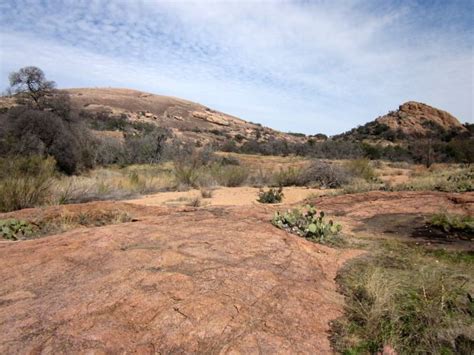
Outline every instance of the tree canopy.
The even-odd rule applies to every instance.
[[[29,66],[20,69],[16,72],[12,72],[9,76],[10,88],[10,92],[14,94],[19,94],[18,98],[21,100],[28,99],[38,108],[42,108],[43,104],[43,98],[55,88],[55,82],[47,80],[44,73],[40,68],[33,66]]]

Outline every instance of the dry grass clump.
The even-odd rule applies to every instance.
[[[175,163],[174,168],[174,176],[176,181],[178,185],[184,185],[192,187],[197,187],[197,183],[201,173],[200,171],[200,167],[196,166],[192,164]]]
[[[273,184],[276,186],[301,186],[306,184],[306,181],[304,179],[304,170],[299,167],[293,167],[291,166],[287,168],[282,168],[273,175]]]
[[[119,210],[99,211],[91,211],[75,213],[73,212],[64,212],[58,215],[54,215],[43,218],[35,218],[29,221],[17,220],[12,218],[5,220],[0,220],[0,226],[5,227],[0,230],[0,237],[13,240],[28,239],[40,237],[60,233],[81,227],[89,227],[123,223],[129,222],[133,220],[131,216],[125,211],[118,209]]]
[[[201,197],[205,199],[207,199],[212,198],[213,194],[213,190],[208,188],[205,188],[201,187],[200,189]]]
[[[345,166],[346,168],[352,176],[357,178],[361,178],[367,181],[373,181],[377,179],[377,175],[369,160],[367,159],[356,159],[347,162]]]
[[[54,183],[53,193],[56,203],[62,204],[83,202],[99,200],[112,200],[123,199],[142,194],[151,193],[171,189],[174,184],[173,176],[169,170],[164,166],[143,164],[145,165],[134,165],[124,168],[111,167],[95,169],[81,176],[63,177]]]
[[[186,205],[192,207],[200,207],[202,205],[202,201],[200,197],[198,197],[200,196],[189,199]]]
[[[364,179],[358,178],[354,178],[351,182],[347,184],[342,187],[341,193],[346,194],[350,194],[367,192],[372,191],[385,190],[389,189],[388,185],[380,182],[374,181],[368,181]]]
[[[236,187],[241,186],[245,184],[247,180],[249,175],[249,171],[246,167],[242,166],[234,165],[229,165],[213,164],[210,168],[209,174],[219,185],[229,187]]]
[[[257,187],[262,187],[270,185],[274,184],[273,183],[274,179],[272,171],[259,167],[259,168],[252,171],[249,176],[247,181],[250,186]]]
[[[75,213],[64,213],[59,216],[42,220],[35,223],[39,228],[39,235],[56,234],[80,227],[94,227],[124,223],[132,221],[130,214],[122,210],[113,210],[111,211],[95,211]]]
[[[431,253],[398,243],[384,243],[378,253],[352,262],[338,277],[338,281],[345,296],[347,304],[345,317],[334,323],[333,343],[337,351],[350,354],[378,353],[386,344],[392,347],[400,354],[467,354],[474,349],[474,330],[472,326],[474,266],[472,256],[460,258],[445,258],[441,253],[434,257]]]
[[[38,156],[30,157],[14,157],[0,159],[0,211],[5,212],[42,205],[49,201],[51,188],[54,180],[55,170],[55,162],[53,158],[44,159]]]

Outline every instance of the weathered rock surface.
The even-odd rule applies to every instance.
[[[77,111],[85,110],[90,113],[105,112],[118,117],[126,116],[128,120],[146,122],[170,129],[179,132],[180,138],[191,141],[203,143],[224,143],[232,136],[238,134],[246,140],[256,139],[258,131],[262,142],[273,138],[284,139],[290,142],[304,142],[306,138],[300,137],[270,129],[225,113],[213,110],[203,105],[190,101],[168,96],[156,95],[128,89],[108,88],[81,88],[63,90],[70,95],[72,108]],[[14,103],[9,98],[0,98],[0,107],[11,107]]]
[[[268,221],[276,207],[264,206],[189,208],[176,209],[109,202],[97,202],[87,204],[31,209],[0,215],[0,219],[14,216],[29,220],[90,211],[124,210],[138,221],[95,228],[84,228],[35,240],[16,242],[0,242],[0,353],[66,354],[77,353],[135,353],[142,354],[165,353],[300,353],[317,354],[332,353],[328,338],[329,322],[342,314],[343,298],[337,293],[334,279],[339,268],[349,258],[359,255],[360,251],[325,247],[286,233],[272,226]],[[474,213],[474,193],[456,194],[429,192],[371,193],[315,198],[313,202],[343,224],[345,233],[349,233],[366,219],[382,213],[435,213],[441,210],[458,213]]]
[[[255,352],[272,353],[329,353],[328,322],[341,314],[343,297],[337,293],[334,280],[337,270],[347,258],[357,255],[357,251],[332,249],[309,242],[274,228],[269,222],[270,213],[263,208],[213,208],[197,210],[174,210],[120,204],[122,208],[138,218],[138,222],[95,228],[87,228],[30,241],[0,243],[0,285],[0,353],[69,353],[93,351],[97,353],[187,353],[191,352],[212,353]],[[17,214],[25,218],[34,215],[34,210],[25,210]],[[100,202],[90,206],[100,208]],[[55,214],[62,208],[54,207]],[[81,210],[87,205],[78,205]]]
[[[426,136],[430,134],[437,135],[439,129],[446,131],[456,130],[460,132],[467,132],[467,129],[461,124],[457,118],[447,112],[430,106],[423,103],[412,101],[401,104],[398,110],[381,117],[375,121],[387,125],[391,130],[395,132],[399,130],[405,134],[411,136]]]

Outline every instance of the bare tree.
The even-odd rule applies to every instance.
[[[9,74],[10,87],[9,89],[11,93],[20,95],[17,97],[21,100],[25,98],[32,101],[33,104],[39,109],[43,109],[43,98],[55,88],[55,82],[46,80],[44,72],[40,68],[33,66],[29,66],[20,69],[18,72],[13,72]]]

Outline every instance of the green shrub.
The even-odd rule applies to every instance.
[[[377,176],[368,159],[358,159],[354,160],[351,160],[351,161],[347,163],[347,168],[349,171],[353,176],[362,178],[366,180],[367,181],[371,181],[375,180]]]
[[[337,234],[342,229],[341,225],[335,223],[330,219],[327,223],[324,219],[325,215],[323,211],[318,213],[314,206],[309,205],[304,209],[295,209],[282,213],[276,212],[272,220],[272,224],[287,231],[316,242],[324,243],[329,238]]]
[[[435,227],[439,228],[448,233],[451,232],[465,232],[474,235],[474,217],[467,215],[449,215],[442,213],[433,216],[429,222],[429,224]]]
[[[282,186],[278,189],[271,188],[267,191],[261,190],[259,193],[258,202],[263,203],[273,204],[274,203],[281,203],[284,196]]]
[[[0,220],[0,236],[5,239],[13,240],[17,240],[25,238],[30,236],[34,233],[33,226],[27,222],[22,220],[10,219]]]
[[[0,211],[5,212],[41,205],[47,202],[52,184],[55,171],[55,162],[53,158],[44,159],[38,156],[32,156],[21,158],[6,158],[0,159]]]
[[[474,169],[467,169],[455,174],[449,175],[448,179],[447,177],[448,184],[453,185],[456,192],[469,192],[474,191]],[[449,190],[446,187],[445,190]]]

